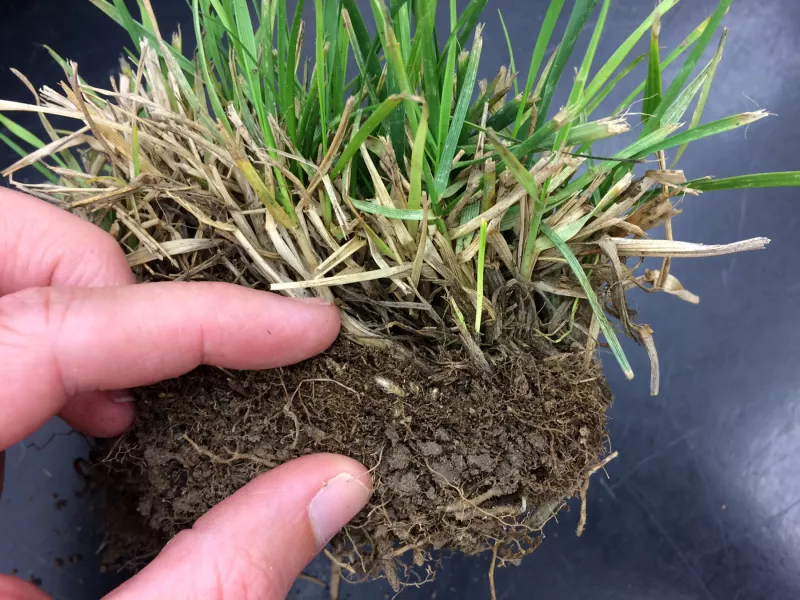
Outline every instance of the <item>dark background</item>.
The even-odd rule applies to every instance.
[[[642,348],[625,346],[638,378],[626,383],[610,355],[603,355],[616,400],[609,417],[611,443],[621,456],[594,478],[589,496],[588,526],[583,538],[576,538],[577,504],[545,528],[545,544],[519,567],[497,570],[498,598],[800,599],[800,335],[796,189],[715,192],[685,199],[674,229],[677,239],[714,244],[763,235],[773,240],[766,252],[674,262],[673,273],[702,300],[696,307],[666,295],[633,294],[642,321],[652,324],[662,364],[661,396],[648,396],[648,361]],[[748,128],[692,144],[681,162],[689,177],[798,169],[800,73],[800,4],[795,0],[736,0],[725,22],[731,31],[704,120],[763,107],[777,114]],[[97,503],[78,496],[84,486],[72,462],[86,451],[88,443],[55,419],[44,431],[9,449],[5,493],[0,502],[0,571],[41,579],[43,588],[59,599],[97,597],[114,585],[115,576],[98,574],[98,556],[103,537]],[[4,1],[0,14],[0,98],[29,102],[29,94],[7,69],[12,65],[28,75],[36,86],[57,84],[62,75],[40,44],[46,43],[79,63],[82,77],[103,87],[114,71],[128,35],[83,0]],[[495,8],[502,8],[520,67],[525,72],[547,2],[492,0],[487,10],[482,76],[489,77],[509,58]],[[447,556],[435,583],[402,593],[405,598],[488,598],[488,559]],[[652,1],[615,0],[595,64],[599,66],[654,6]],[[684,0],[663,19],[662,46],[667,53],[713,10],[714,0]],[[190,14],[183,0],[153,0],[164,31],[180,21],[191,48]],[[384,583],[343,587],[344,598],[382,598],[391,591]],[[301,581],[291,595],[300,598],[328,598],[325,589]],[[605,103],[609,111],[644,76],[640,71]],[[327,565],[317,560],[310,571],[324,576]],[[0,164],[8,165],[14,158],[3,146]],[[575,52],[580,59],[588,39],[587,34]]]

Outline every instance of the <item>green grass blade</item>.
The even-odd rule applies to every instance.
[[[157,38],[152,30],[148,29],[134,19],[122,0],[114,0],[113,4],[105,0],[89,0],[93,5],[100,9],[128,32],[137,50],[139,46],[139,41],[142,37],[148,39],[152,48],[159,54],[161,53]],[[183,71],[190,74],[194,74],[194,66],[191,61],[178,52],[171,46],[167,45],[171,50],[174,58],[178,63]]]
[[[331,178],[337,177],[344,169],[358,151],[360,147],[374,131],[405,98],[401,95],[395,95],[389,97],[379,105],[354,135],[342,151],[340,158],[331,172]]]
[[[421,205],[422,182],[423,170],[423,164],[425,157],[425,149],[428,127],[429,110],[427,105],[423,105],[422,114],[419,126],[414,142],[414,146],[412,150],[410,176],[410,187],[408,199],[408,209],[419,209]],[[409,233],[414,237],[417,232],[416,224],[409,224]]]
[[[696,44],[690,53],[680,71],[670,85],[661,102],[643,129],[642,135],[646,135],[658,127],[664,113],[674,101],[686,83],[714,34],[722,19],[730,7],[732,0],[720,0],[716,10],[712,15],[708,25],[698,39]]]
[[[456,20],[455,9],[455,2],[451,2],[451,29],[450,34],[445,44],[442,55],[454,46],[457,54],[460,48],[465,47],[477,24],[488,0],[471,0],[460,16]]]
[[[652,27],[648,57],[648,70],[645,87],[642,114],[642,121],[646,123],[655,112],[660,104],[662,99],[662,82],[661,65],[659,43],[661,22],[659,10],[657,6],[655,16]]]
[[[650,149],[661,143],[678,128],[677,124],[662,127],[642,138],[638,139],[627,147],[613,156],[610,160],[605,160],[595,167],[590,169],[559,191],[550,195],[548,202],[548,207],[553,207],[570,198],[575,194],[579,193],[597,177],[619,166],[624,161],[640,156],[644,156],[655,151]]]
[[[663,0],[653,12],[642,22],[638,28],[631,33],[600,69],[586,89],[586,96],[587,102],[591,100],[612,76],[639,41],[652,26],[654,20],[657,13],[662,17],[677,4],[679,0]]]
[[[691,83],[684,88],[673,103],[665,113],[662,118],[662,125],[672,124],[681,122],[692,101],[700,91],[707,80],[708,69],[704,69]]]
[[[404,209],[384,206],[373,202],[351,199],[350,200],[354,207],[363,212],[382,216],[387,218],[413,222],[422,221],[424,217],[424,209]]]
[[[742,113],[717,120],[692,130],[686,131],[649,146],[634,155],[633,158],[640,158],[656,152],[684,145],[703,138],[727,132],[750,124],[768,116],[768,112],[762,111]]]
[[[705,108],[716,71],[722,56],[727,37],[727,29],[723,29],[722,35],[716,51],[709,65],[705,71],[706,73],[703,88],[700,94],[696,108],[689,126],[689,130],[696,128],[699,123]],[[673,161],[672,167],[673,169],[683,154],[687,146],[683,145],[679,149]]]
[[[391,23],[387,17],[383,0],[371,0],[372,6],[389,69],[389,75],[394,77],[399,91],[406,95],[406,116],[413,136],[417,133],[418,122],[417,112],[420,107],[410,98],[415,94],[409,81],[401,47],[398,41]],[[405,132],[402,137],[405,138]]]
[[[351,44],[358,47],[362,55],[365,59],[365,70],[369,75],[370,79],[376,80],[380,77],[381,69],[376,52],[373,51],[374,42],[368,31],[358,6],[356,0],[342,0],[343,8],[348,11],[357,43]]]
[[[394,19],[395,27],[395,33],[400,45],[401,53],[404,62],[407,64],[409,60],[411,52],[411,39],[410,16],[408,2],[406,1],[399,9]]]
[[[648,55],[643,53],[632,61],[619,73],[609,82],[605,86],[593,99],[585,109],[585,113],[588,115],[593,113],[611,92],[615,89],[617,85],[635,69]]]
[[[525,281],[530,281],[533,269],[534,245],[539,232],[546,201],[546,194],[539,188],[530,172],[525,167],[509,150],[495,133],[490,131],[488,136],[494,148],[502,158],[514,177],[523,187],[528,194],[533,200],[533,209],[528,226],[520,269],[520,275]],[[525,227],[526,223],[521,223],[521,228]]]
[[[498,8],[498,14],[505,38],[510,59],[510,71],[513,75],[517,73],[513,48],[511,41],[501,10]],[[514,90],[514,96],[519,95],[519,86],[518,77],[515,77],[513,82]]]
[[[345,86],[347,75],[347,67],[349,55],[349,37],[345,29],[343,19],[340,19],[339,24],[340,31],[337,35],[338,48],[336,52],[332,73],[331,96],[333,100],[333,109],[335,115],[341,115],[344,110],[346,96]]]
[[[438,59],[434,43],[435,21],[437,0],[416,0],[416,14],[417,22],[416,39],[422,40],[420,45],[424,92],[429,112],[430,127],[433,132],[439,133],[440,103],[438,68]],[[435,141],[438,149],[439,143],[438,137]]]
[[[700,36],[708,25],[711,17],[708,17],[689,34],[667,57],[661,64],[662,72],[686,51]],[[643,92],[645,87],[644,80],[637,88],[633,90],[619,106],[614,110],[613,114],[616,115],[631,105],[637,96]]]
[[[792,171],[788,172],[777,172],[745,175],[718,179],[701,179],[688,182],[685,187],[700,191],[714,191],[784,187],[800,187],[800,171]]]
[[[322,146],[323,154],[327,153],[327,127],[328,109],[326,102],[325,72],[326,68],[324,54],[324,9],[323,0],[315,0],[316,30],[316,42],[315,46],[316,54],[316,63],[315,68],[317,92],[320,116],[320,123],[322,134]]]
[[[458,47],[465,47],[476,27],[489,0],[472,0],[462,14],[459,25],[457,28],[460,32],[458,38]]]
[[[134,177],[139,177],[141,170],[140,150],[139,137],[139,130],[138,125],[135,121],[132,126],[131,140],[132,152],[133,173]]]
[[[487,228],[488,224],[486,220],[482,220],[480,226],[476,284],[477,299],[476,304],[475,332],[480,335],[483,306],[484,289],[484,276],[487,235]]]
[[[560,45],[551,69],[543,88],[542,97],[538,106],[539,112],[536,127],[538,128],[546,122],[549,109],[555,90],[581,32],[594,10],[597,0],[576,0]]]
[[[582,102],[589,71],[593,62],[594,58],[604,26],[610,6],[610,0],[604,0],[593,34],[573,86],[568,102],[568,106],[575,106]],[[555,149],[557,150],[563,147],[569,133],[572,124],[569,124],[560,130],[555,143]]]
[[[546,224],[542,222],[541,227],[542,233],[548,237],[566,260],[587,297],[590,305],[600,325],[601,330],[612,352],[620,366],[626,378],[633,379],[633,371],[614,331],[610,324],[584,271],[582,266],[567,244]]]
[[[232,132],[232,128],[217,92],[214,80],[211,75],[205,51],[205,43],[202,34],[199,0],[193,0],[192,6],[194,27],[197,41],[197,47],[199,60],[202,73],[205,81],[206,91],[216,117],[224,126],[230,134]]]
[[[437,142],[440,158],[443,151],[449,129],[452,108],[454,87],[454,80],[456,65],[456,60],[458,52],[454,44],[448,44],[446,51],[447,52],[442,87],[439,124]],[[450,0],[450,9],[451,35],[455,35],[457,24],[456,0]]]
[[[22,141],[32,146],[38,150],[45,146],[44,142],[34,134],[2,114],[0,114],[0,124],[6,127],[11,133]],[[63,160],[58,155],[54,154],[50,156],[60,167],[67,168]]]
[[[541,28],[537,37],[522,98],[518,108],[513,134],[516,138],[518,134],[523,121],[523,115],[528,103],[542,61],[564,3],[564,0],[551,0]]]
[[[324,5],[324,39],[328,49],[327,53],[326,78],[329,82],[326,90],[327,96],[325,105],[328,111],[327,120],[336,115],[340,114],[343,109],[345,100],[343,92],[338,98],[336,94],[337,89],[344,89],[343,81],[346,76],[346,63],[342,65],[337,64],[339,56],[339,45],[338,36],[340,28],[340,16],[341,0],[325,0]]]
[[[232,99],[233,95],[232,86],[230,80],[230,70],[226,67],[227,63],[223,58],[223,54],[225,47],[224,37],[225,29],[217,17],[209,14],[207,9],[201,7],[202,11],[201,21],[203,29],[205,30],[204,43],[204,49],[208,54],[208,58],[214,66],[218,84],[219,84],[223,97],[228,100]]]
[[[294,102],[294,60],[290,60],[290,35],[288,31],[286,0],[277,0],[278,40],[277,49],[278,55],[277,70],[280,113],[284,116],[289,137],[294,141],[296,134],[296,122],[289,121],[295,121]]]
[[[343,23],[348,34],[353,52],[353,56],[360,73],[361,80],[366,88],[371,101],[377,106],[380,102],[372,77],[368,69],[367,62],[363,55],[353,23],[348,12],[343,12]]]
[[[434,192],[437,197],[441,196],[447,187],[458,141],[462,131],[474,90],[478,67],[482,49],[481,27],[478,27],[475,32],[475,37],[470,55],[462,90],[459,95],[451,124],[440,156],[434,184]]]

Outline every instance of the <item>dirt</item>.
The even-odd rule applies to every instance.
[[[395,587],[409,578],[407,569],[428,564],[431,550],[447,548],[474,555],[496,546],[499,561],[515,560],[531,552],[539,544],[541,527],[578,491],[588,471],[605,451],[605,414],[612,398],[596,363],[587,364],[583,353],[562,353],[545,343],[519,354],[487,355],[493,368],[491,375],[479,369],[460,351],[447,350],[410,360],[340,339],[326,354],[293,367],[263,372],[230,372],[204,367],[187,375],[141,391],[136,427],[104,449],[99,471],[106,483],[110,532],[107,563],[136,568],[151,559],[168,539],[270,466],[312,452],[338,452],[354,457],[373,470],[376,489],[369,506],[332,543],[330,550],[351,567],[345,573],[351,580],[385,575]]]

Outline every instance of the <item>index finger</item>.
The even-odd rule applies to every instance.
[[[8,447],[40,426],[74,394],[142,386],[182,374],[204,363],[235,369],[263,369],[294,363],[319,353],[332,343],[339,331],[339,315],[335,305],[306,302],[229,284],[215,283],[154,283],[110,288],[35,288],[0,298],[0,420],[0,449]]]

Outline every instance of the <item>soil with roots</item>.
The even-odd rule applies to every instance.
[[[290,368],[259,372],[231,372],[203,367],[183,377],[141,390],[136,427],[98,451],[95,470],[106,485],[109,529],[108,564],[140,568],[177,532],[190,526],[200,515],[270,467],[308,453],[331,452],[349,455],[372,469],[375,490],[370,503],[327,550],[343,565],[343,575],[352,580],[386,576],[394,587],[431,574],[433,551],[444,548],[472,554],[493,550],[501,563],[526,556],[538,546],[542,526],[563,506],[564,500],[575,495],[606,450],[605,422],[611,396],[597,364],[582,352],[562,353],[545,342],[524,352],[487,354],[492,373],[476,369],[473,362],[459,350],[440,350],[413,358],[340,340],[323,355]]]

